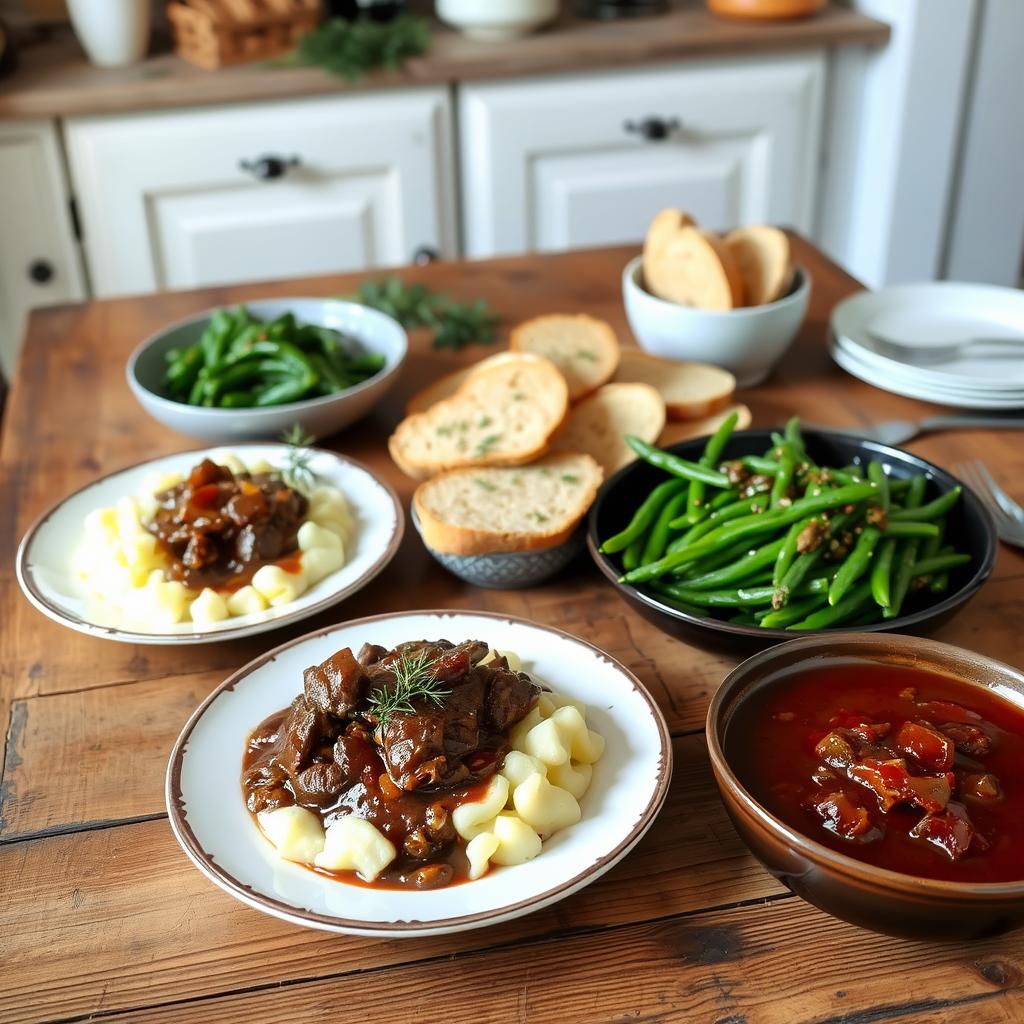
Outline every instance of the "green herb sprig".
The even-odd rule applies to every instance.
[[[309,466],[315,453],[309,446],[315,442],[315,438],[304,429],[301,424],[296,423],[281,435],[281,440],[290,447],[285,457],[285,465],[281,475],[288,487],[307,495],[312,489],[316,481],[316,475]]]
[[[352,300],[379,310],[394,318],[403,326],[411,329],[426,328],[433,332],[432,347],[436,349],[448,348],[458,350],[472,343],[494,344],[500,318],[492,312],[486,300],[481,299],[467,303],[460,303],[441,293],[434,292],[421,283],[405,284],[397,275],[380,279],[364,281]]]
[[[368,699],[369,709],[383,729],[393,714],[416,714],[415,701],[429,701],[440,708],[451,691],[442,688],[440,683],[434,676],[435,662],[425,648],[412,653],[403,653],[391,667],[394,678],[393,683],[373,691]]]
[[[404,60],[425,53],[429,47],[430,29],[426,19],[406,13],[386,23],[363,18],[351,21],[340,18],[330,19],[301,37],[294,52],[286,63],[320,67],[330,73],[354,82],[375,68],[399,69]]]

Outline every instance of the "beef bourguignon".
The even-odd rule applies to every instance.
[[[304,672],[304,692],[287,707],[266,718],[250,735],[243,763],[242,788],[249,811],[254,814],[297,804],[319,816],[325,829],[341,816],[354,814],[371,822],[395,847],[399,854],[375,884],[432,889],[466,877],[466,862],[450,816],[456,806],[475,799],[500,767],[509,749],[508,731],[529,713],[541,691],[526,673],[513,671],[502,656],[480,664],[490,650],[484,642],[468,641],[457,645],[441,640],[404,642],[392,650],[365,644],[357,656],[347,647]]]
[[[261,566],[280,560],[298,549],[297,534],[308,511],[308,501],[301,493],[287,486],[277,473],[239,474],[206,458],[182,482],[157,495],[158,509],[149,527],[171,559],[169,576],[191,589],[235,589],[248,583]]]

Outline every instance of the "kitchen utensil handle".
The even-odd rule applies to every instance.
[[[939,415],[922,419],[918,425],[921,432],[932,432],[953,429],[1024,429],[1024,416]]]

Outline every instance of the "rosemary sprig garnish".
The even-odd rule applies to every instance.
[[[412,653],[404,652],[391,667],[394,678],[394,682],[373,691],[368,698],[369,710],[376,717],[381,728],[385,727],[392,714],[417,714],[413,701],[429,701],[440,708],[451,691],[442,688],[440,683],[434,676],[434,662],[427,649],[420,649]]]
[[[309,446],[315,441],[314,437],[306,432],[300,424],[296,423],[282,435],[281,440],[289,446],[285,459],[285,465],[281,473],[282,479],[288,487],[306,494],[311,491],[316,481],[316,476],[310,467],[314,452]]]

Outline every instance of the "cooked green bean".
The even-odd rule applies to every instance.
[[[919,578],[942,572],[968,564],[970,560],[970,556],[966,554],[958,554],[951,553],[937,555],[931,558],[920,560],[912,566],[912,578]]]
[[[816,630],[832,628],[853,617],[872,601],[870,582],[863,582],[856,587],[841,601],[835,605],[828,605],[813,613],[803,620],[786,627],[791,630]]]
[[[712,469],[716,468],[724,448],[738,420],[738,413],[733,411],[709,438],[699,462],[701,466]],[[690,486],[687,503],[687,519],[693,525],[705,516],[705,495],[707,484],[701,480],[693,480]]]
[[[700,480],[712,486],[726,488],[730,486],[730,481],[725,475],[717,471],[683,459],[671,453],[651,445],[632,435],[627,435],[625,439],[627,444],[646,462],[673,475],[689,481]]]
[[[889,519],[885,527],[885,532],[887,536],[902,538],[926,538],[938,536],[938,528],[936,523]]]
[[[649,533],[638,564],[644,564],[658,559],[664,554],[668,544],[671,532],[670,523],[685,505],[687,501],[687,494],[684,490],[672,495],[659,513],[656,520]]]
[[[739,583],[752,573],[774,563],[783,541],[777,540],[752,551],[723,567],[684,581],[688,588],[698,590],[712,589],[734,583]]]
[[[783,499],[788,496],[788,491],[797,467],[797,459],[791,448],[787,446],[783,450],[779,460],[779,466],[770,494],[770,507],[775,508],[779,506]]]
[[[877,502],[883,509],[888,510],[890,505],[890,497],[889,480],[884,468],[880,462],[873,460],[868,463],[867,470],[868,479],[876,484],[878,488]]]
[[[913,579],[913,570],[920,544],[920,538],[910,537],[903,541],[898,553],[895,567],[891,592],[890,604],[883,612],[884,618],[892,618],[899,615]],[[904,504],[905,509],[917,511],[922,504],[926,483],[924,475],[918,475],[911,479]]]
[[[897,542],[895,538],[888,537],[879,545],[878,554],[872,567],[870,579],[872,594],[875,601],[880,607],[885,608],[890,605],[891,595],[891,581],[893,560]]]
[[[637,511],[626,528],[607,540],[601,545],[600,550],[605,553],[613,553],[623,550],[638,537],[647,530],[666,502],[685,487],[684,483],[675,479],[664,481],[653,489]]]
[[[818,593],[790,603],[782,608],[768,611],[760,620],[760,625],[765,628],[773,628],[782,629],[794,623],[802,621],[809,615],[827,604],[827,594]]]
[[[876,526],[866,526],[861,533],[853,550],[845,560],[833,579],[830,586],[828,595],[829,605],[836,606],[857,580],[867,572],[873,558],[881,532]]]
[[[643,533],[631,541],[623,553],[623,563],[624,567],[635,567],[641,563],[641,558],[646,542],[645,536]]]
[[[945,516],[957,502],[962,492],[961,486],[956,486],[949,491],[925,505],[915,508],[909,507],[891,512],[889,518],[890,522],[899,522],[910,520],[925,522],[930,522]]]

